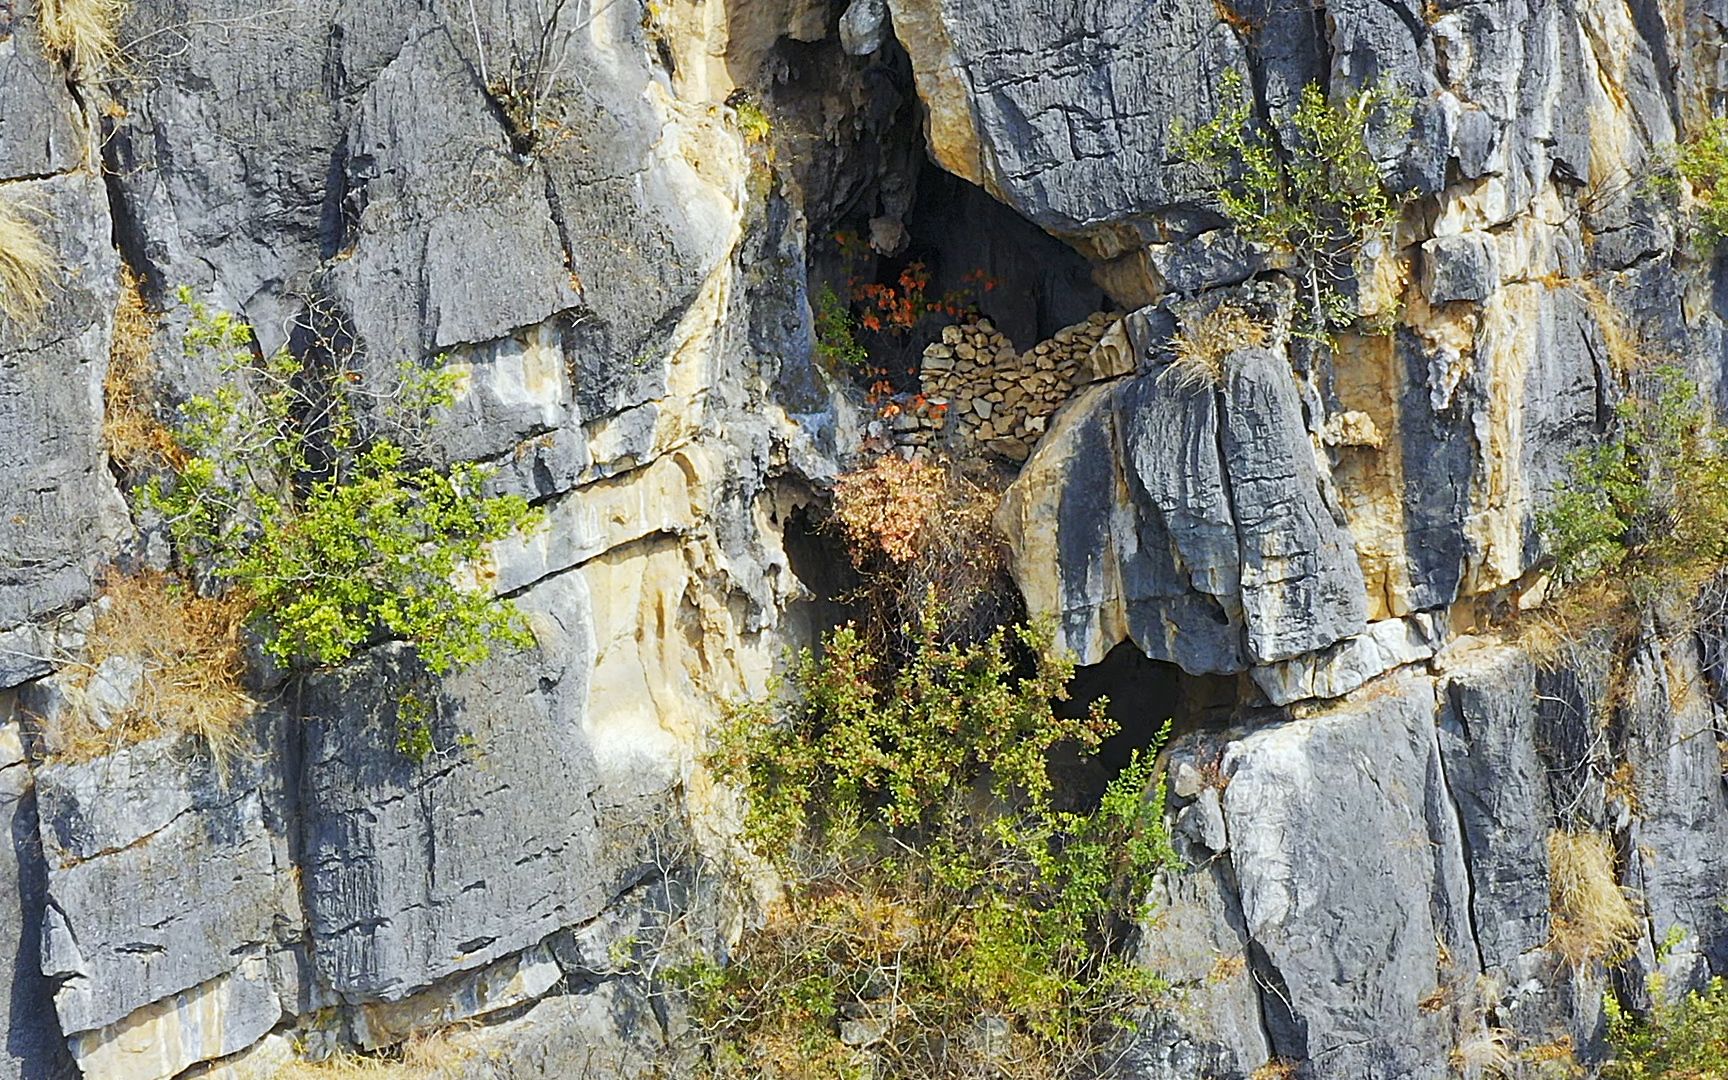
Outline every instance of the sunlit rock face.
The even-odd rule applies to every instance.
[[[701,876],[726,860],[739,809],[702,761],[726,702],[765,693],[787,653],[821,630],[840,553],[809,532],[833,476],[875,452],[978,452],[1007,480],[996,520],[1024,606],[1096,675],[1123,648],[1207,693],[1168,702],[1127,681],[1110,689],[1141,737],[1175,715],[1170,816],[1189,868],[1164,880],[1139,953],[1175,990],[1114,1074],[1138,1078],[1247,1077],[1274,1060],[1324,1079],[1436,1077],[1561,1042],[1599,1061],[1602,969],[1568,965],[1553,946],[1547,839],[1556,829],[1608,834],[1648,932],[1626,961],[1630,986],[1659,967],[1679,986],[1728,972],[1728,816],[1718,741],[1728,728],[1717,638],[1664,615],[1622,636],[1617,659],[1531,648],[1499,619],[1541,599],[1537,526],[1571,452],[1601,438],[1636,355],[1672,358],[1718,403],[1724,340],[1720,283],[1647,173],[1721,103],[1721,25],[1706,5],[1633,10],[1609,3],[1214,2],[894,0],[568,4],[506,0],[311,0],[285,5],[136,3],[119,29],[125,57],[106,81],[45,56],[30,5],[0,5],[0,195],[26,206],[56,258],[41,322],[0,321],[0,824],[0,1080],[266,1076],[295,1053],[388,1047],[425,1028],[453,1029],[464,1076],[687,1075],[683,1022],[617,957],[679,901],[717,943],[738,927],[737,910]],[[388,401],[403,364],[444,363],[458,374],[456,403],[415,450],[428,464],[486,463],[491,487],[542,507],[540,529],[496,546],[473,580],[521,606],[535,641],[429,686],[392,642],[292,685],[268,674],[240,756],[219,765],[193,739],[159,738],[78,762],[55,757],[40,730],[78,682],[77,649],[105,574],[162,564],[161,532],[128,508],[102,430],[124,266],[162,317],[150,343],[164,415],[224,376],[184,348],[179,286],[253,324],[259,349],[347,363],[371,400]],[[1394,87],[1414,101],[1409,133],[1372,141],[1389,184],[1411,195],[1395,228],[1356,257],[1349,290],[1377,326],[1310,347],[1288,264],[1230,231],[1211,179],[1178,159],[1178,135],[1217,114],[1234,73],[1271,129],[1287,133],[1302,88]],[[811,282],[837,280],[832,232],[856,227],[894,271],[920,259],[948,284],[975,267],[1006,283],[984,301],[991,320],[911,347],[924,404],[898,427],[872,412],[854,378],[814,361]],[[1173,368],[1184,321],[1222,299],[1254,311],[1265,332],[1219,355],[1216,379],[1198,384]],[[407,693],[428,713],[432,752],[414,761],[394,745]]]

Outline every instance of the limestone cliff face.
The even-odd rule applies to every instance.
[[[1685,632],[1651,622],[1616,688],[1586,663],[1538,662],[1489,628],[1491,613],[1525,604],[1540,551],[1533,522],[1572,449],[1601,436],[1627,326],[1721,399],[1725,318],[1716,268],[1690,256],[1670,211],[1635,178],[1721,103],[1722,14],[1713,4],[1273,2],[909,0],[663,3],[139,0],[122,24],[123,60],[106,78],[75,77],[43,53],[31,0],[0,6],[0,194],[30,205],[60,263],[41,324],[0,323],[0,823],[0,1078],[270,1076],[292,1045],[386,1047],[422,1028],[465,1021],[473,1077],[678,1076],[679,1020],[614,954],[678,899],[722,932],[731,915],[701,879],[734,810],[700,768],[701,741],[726,700],[761,692],[785,649],[810,639],[825,608],[800,515],[864,446],[970,440],[1017,472],[997,517],[1028,609],[1057,617],[1064,645],[1102,672],[1125,655],[1182,669],[1185,700],[1117,700],[1142,729],[1185,709],[1169,768],[1188,871],[1171,877],[1142,959],[1175,982],[1181,999],[1113,1069],[1125,1078],[1247,1077],[1276,1057],[1324,1079],[1445,1077],[1513,1051],[1566,1042],[1587,1062],[1600,1051],[1601,970],[1567,966],[1551,946],[1546,839],[1555,828],[1610,832],[1647,923],[1624,984],[1663,961],[1680,980],[1728,971],[1728,792],[1718,740],[1728,736],[1720,658]],[[124,264],[165,315],[151,342],[167,404],[209,389],[219,376],[183,355],[171,291],[183,285],[254,324],[263,351],[341,337],[373,379],[439,354],[463,372],[460,399],[427,454],[495,465],[494,484],[544,507],[542,530],[498,548],[488,582],[527,611],[537,642],[443,681],[432,696],[434,755],[412,762],[387,737],[404,661],[396,645],[267,693],[241,758],[218,769],[190,740],[155,739],[82,764],[46,755],[31,719],[55,709],[104,574],[161,561],[162,538],[130,515],[103,447],[104,391]],[[1360,260],[1365,305],[1395,317],[1390,336],[1346,336],[1317,364],[1282,332],[1230,356],[1216,392],[1187,390],[1164,374],[1184,306],[1226,295],[1291,317],[1288,283],[1230,235],[1206,181],[1174,160],[1172,133],[1218,112],[1225,73],[1240,72],[1274,125],[1313,81],[1339,94],[1384,79],[1417,101],[1411,138],[1383,149],[1386,173],[1417,197],[1393,237]],[[926,353],[925,388],[978,401],[964,422],[886,430],[813,355],[808,281],[832,274],[824,234],[859,220],[886,254],[914,244],[1003,278],[983,330]],[[543,120],[526,139],[506,86],[544,39],[556,42]],[[770,140],[747,138],[732,106],[749,99],[774,118]]]

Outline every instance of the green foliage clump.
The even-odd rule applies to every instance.
[[[1699,245],[1707,251],[1714,251],[1728,232],[1728,119],[1716,118],[1709,121],[1699,133],[1678,148],[1675,163],[1675,170],[1689,182],[1698,201],[1695,213],[1695,227]]]
[[[1337,288],[1349,273],[1348,262],[1370,237],[1389,228],[1403,203],[1388,190],[1366,140],[1373,123],[1398,136],[1408,130],[1413,104],[1403,93],[1384,85],[1365,88],[1333,107],[1317,84],[1304,85],[1283,140],[1257,120],[1239,74],[1230,71],[1221,82],[1223,110],[1205,124],[1179,136],[1175,149],[1179,156],[1220,176],[1218,197],[1234,228],[1251,243],[1296,257],[1303,274],[1311,333],[1318,337],[1351,324],[1356,318],[1354,306]]]
[[[804,1077],[1079,1076],[1126,1035],[1160,987],[1154,975],[1130,962],[1121,946],[1143,909],[1152,874],[1176,863],[1164,822],[1164,792],[1150,753],[1137,755],[1091,810],[1081,813],[1054,805],[1047,756],[1060,745],[1091,753],[1115,728],[1098,707],[1078,719],[1058,717],[1050,703],[1064,696],[1073,663],[1053,655],[1047,628],[1001,630],[977,645],[943,645],[934,632],[936,612],[925,611],[917,647],[899,669],[885,672],[850,626],[829,635],[821,656],[803,655],[791,680],[797,694],[779,705],[757,703],[737,710],[715,762],[720,777],[741,784],[748,795],[747,838],[779,868],[788,888],[783,903],[741,941],[728,966],[699,969],[690,977],[710,1042],[714,1075]]]
[[[819,360],[832,371],[862,371],[869,365],[868,350],[856,339],[856,323],[847,305],[830,286],[824,285],[818,293],[815,313],[816,354]]]
[[[469,567],[481,563],[487,544],[533,527],[538,515],[519,496],[486,497],[481,466],[461,463],[447,470],[411,465],[403,441],[453,399],[456,372],[406,366],[365,433],[349,397],[361,374],[348,370],[314,371],[285,349],[255,362],[250,326],[226,312],[213,311],[181,290],[193,316],[184,341],[189,356],[215,356],[226,382],[211,395],[195,396],[183,406],[175,437],[182,463],[171,475],[153,479],[143,490],[144,503],[162,514],[181,560],[211,567],[215,576],[247,597],[267,654],[281,664],[337,664],[349,658],[381,631],[413,644],[420,660],[437,675],[487,658],[493,640],[525,645],[532,640],[515,606],[461,582]]]
[[[752,99],[744,98],[737,102],[734,112],[738,129],[747,142],[760,143],[768,140],[772,132],[772,123],[767,113],[759,103]]]
[[[1695,585],[1728,560],[1728,454],[1695,386],[1678,367],[1660,366],[1640,375],[1615,410],[1615,428],[1607,441],[1572,454],[1567,480],[1558,488],[1553,504],[1537,517],[1559,583],[1572,586],[1613,573],[1634,600],[1650,600],[1658,589]]]
[[[1612,1056],[1603,1072],[1604,1080],[1720,1080],[1728,1075],[1728,983],[1720,978],[1713,979],[1702,993],[1694,992],[1671,1004],[1667,999],[1659,976],[1651,980],[1651,995],[1655,1003],[1650,1015],[1642,1020],[1629,1013],[1610,996],[1605,1002]]]

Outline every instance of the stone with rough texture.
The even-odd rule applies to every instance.
[[[37,23],[29,7],[11,3],[0,10],[0,180],[35,178],[72,170],[83,160],[86,142],[78,109],[59,71],[41,52]]]
[[[625,819],[603,824],[595,807],[596,765],[580,724],[595,658],[591,618],[582,580],[568,574],[549,580],[523,596],[539,642],[531,649],[498,651],[488,662],[433,687],[419,684],[400,650],[389,649],[309,685],[304,705],[310,720],[302,781],[304,877],[317,971],[335,990],[356,1000],[400,1001],[436,979],[482,966],[596,914],[612,894],[617,858],[631,846]],[[420,693],[431,709],[432,752],[417,763],[396,748],[397,694]]]
[[[1033,611],[1058,615],[1065,643],[1089,664],[1127,635],[1153,658],[1172,660],[1193,672],[1229,672],[1323,648],[1363,630],[1365,619],[1362,579],[1353,544],[1326,504],[1312,450],[1302,428],[1296,391],[1283,362],[1262,350],[1244,350],[1232,356],[1224,392],[1218,396],[1184,389],[1160,370],[1077,397],[1007,494],[998,521],[1010,539],[1013,569]]]
[[[41,932],[47,880],[36,822],[36,798],[17,723],[0,721],[0,841],[0,953],[0,1080],[59,1080],[71,1074],[54,1008],[52,984],[42,975],[40,953]]]
[[[1276,725],[1234,741],[1224,754],[1224,806],[1232,840],[1230,858],[1238,880],[1244,921],[1258,976],[1269,989],[1267,1022],[1274,1053],[1314,1062],[1321,1075],[1392,1080],[1446,1077],[1452,1040],[1445,1020],[1420,1004],[1437,988],[1460,982],[1441,953],[1457,956],[1470,944],[1467,879],[1457,825],[1448,802],[1434,728],[1435,695],[1430,680],[1397,679],[1377,696],[1318,717]],[[1361,859],[1373,859],[1373,874],[1359,873]]]
[[[0,630],[87,599],[97,567],[110,556],[126,517],[103,456],[101,439],[102,389],[116,290],[116,261],[109,243],[108,204],[99,177],[82,174],[0,186],[0,197],[27,200],[57,262],[48,279],[49,306],[35,327],[0,317]]]
[[[266,826],[270,766],[240,760],[218,769],[191,739],[158,739],[88,763],[54,763],[36,769],[42,840],[48,867],[49,918],[42,958],[44,971],[61,979],[55,1001],[66,1034],[131,1023],[134,1012],[177,994],[221,982],[240,964],[261,958],[271,941],[280,908],[273,846]],[[243,982],[258,983],[274,998],[264,975],[255,973]]]

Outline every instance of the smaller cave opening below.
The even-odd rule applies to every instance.
[[[1068,686],[1069,698],[1053,706],[1058,717],[1083,717],[1099,699],[1106,700],[1105,712],[1118,726],[1117,732],[1105,740],[1096,755],[1084,756],[1070,748],[1054,755],[1051,764],[1055,801],[1060,809],[1083,811],[1095,808],[1107,784],[1130,764],[1134,754],[1152,748],[1166,721],[1170,723],[1171,742],[1192,731],[1223,726],[1236,714],[1240,701],[1238,680],[1232,676],[1190,675],[1175,664],[1150,658],[1130,640],[1113,647],[1099,663],[1078,668]]]

